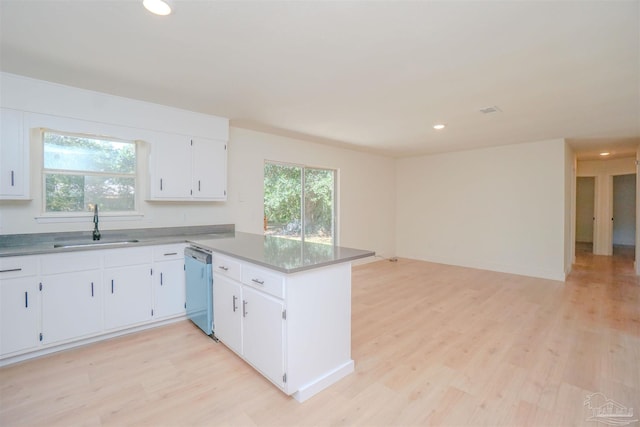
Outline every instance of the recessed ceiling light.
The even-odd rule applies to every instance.
[[[600,156],[609,156],[610,154],[610,152],[602,152],[601,151]]]
[[[437,130],[441,130],[445,128],[445,125],[443,124],[437,124],[432,127]]]
[[[148,10],[153,13],[157,15],[165,16],[170,14],[172,10],[170,4],[169,0],[143,0],[143,6]]]

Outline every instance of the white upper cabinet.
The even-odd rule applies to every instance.
[[[189,140],[175,136],[173,137],[163,137],[153,141],[151,148],[150,170],[151,174],[151,185],[150,198],[153,200],[183,200],[188,198],[191,186],[191,153]]]
[[[226,201],[227,170],[226,172],[227,156],[226,142],[202,138],[190,138],[178,136],[164,136],[151,142],[150,175],[150,200],[164,201]]]
[[[226,200],[227,164],[227,159],[226,142],[222,141],[197,138],[191,140],[192,145],[193,165],[193,180],[192,184],[193,194],[194,199],[215,200]]]
[[[9,109],[1,108],[0,111],[0,199],[9,200],[29,199],[29,151],[28,136],[25,130],[23,112]]]

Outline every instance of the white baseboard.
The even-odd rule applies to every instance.
[[[38,347],[24,351],[19,354],[7,355],[3,355],[0,359],[0,367],[39,357],[58,352],[120,336],[138,332],[144,330],[162,326],[187,319],[185,315],[180,316],[158,321],[151,322],[121,330],[105,333],[98,334],[88,337],[46,346]]]
[[[325,376],[324,376],[317,379],[313,382],[303,386],[292,395],[293,398],[302,403],[316,394],[325,389],[346,376],[354,372],[354,360],[350,360]]]

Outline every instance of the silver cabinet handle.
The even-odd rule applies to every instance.
[[[25,308],[28,308],[28,292],[25,291]]]
[[[22,271],[22,268],[13,268],[15,269],[10,269],[0,270],[0,273],[17,272]]]
[[[229,269],[228,267],[224,266],[219,266],[218,268],[224,271],[228,271]]]
[[[14,184],[14,172],[12,169],[11,174],[11,185],[13,188]]]
[[[246,300],[243,300],[243,317],[246,317],[247,313],[246,309],[246,305],[248,304]]]
[[[253,282],[260,285],[264,285],[264,280],[260,280],[260,279],[253,278],[252,281]]]
[[[237,298],[234,294],[233,297],[233,312],[235,313],[237,309],[236,302]]]
[[[173,252],[169,253],[165,253],[164,256],[170,256],[177,255],[177,252]]]

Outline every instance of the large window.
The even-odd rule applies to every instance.
[[[97,204],[101,212],[135,212],[136,166],[136,143],[129,141],[121,141],[99,137],[66,134],[47,130],[43,132],[43,176],[45,212],[78,212],[91,211]]]
[[[267,162],[264,169],[264,194],[265,234],[329,244],[335,244],[335,170],[308,167]]]

